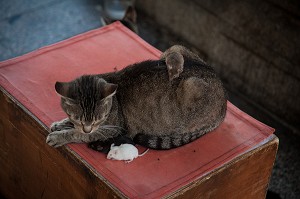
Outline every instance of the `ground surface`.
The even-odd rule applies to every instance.
[[[0,61],[19,56],[39,48],[65,39],[70,37],[102,26],[100,19],[101,11],[100,1],[92,0],[12,0],[8,1],[0,0]],[[272,127],[276,128],[276,134],[280,140],[280,145],[269,188],[274,192],[279,194],[282,198],[292,199],[300,198],[300,150],[299,145],[300,141],[300,137],[290,133],[284,125],[277,122],[274,118],[263,111],[252,102],[248,100],[246,96],[241,96],[228,88],[229,92],[229,100],[238,107],[249,114]],[[194,47],[164,29],[157,27],[153,21],[139,12],[138,17],[139,32],[141,37],[154,46],[162,51],[174,44],[183,44],[190,48]],[[199,53],[205,61],[205,53],[199,52]]]

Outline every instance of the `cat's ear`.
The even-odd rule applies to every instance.
[[[136,21],[137,17],[137,14],[135,10],[132,6],[129,6],[127,9],[123,18],[123,20],[127,20],[131,22],[136,23],[137,19]]]
[[[70,98],[69,93],[70,83],[66,82],[56,82],[55,87],[56,92],[63,98],[65,99],[65,103],[69,105],[73,105],[75,104],[74,100]]]
[[[55,89],[58,94],[63,97],[68,98],[69,98],[68,93],[69,93],[70,83],[66,82],[56,82],[55,85]]]
[[[68,93],[70,85],[69,87],[69,83],[61,82],[56,82],[55,85],[55,89],[57,93],[63,97],[68,97]]]
[[[117,84],[107,83],[105,85],[104,83],[103,90],[103,94],[102,92],[103,98],[112,97],[116,92],[118,86]]]

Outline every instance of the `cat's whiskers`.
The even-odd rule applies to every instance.
[[[100,127],[109,128],[116,128],[120,129],[125,130],[123,127],[112,125],[104,125]]]

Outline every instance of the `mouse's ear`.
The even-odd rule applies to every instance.
[[[110,149],[111,149],[115,146],[114,143],[112,143]]]

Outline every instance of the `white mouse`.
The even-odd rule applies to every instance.
[[[125,160],[126,164],[134,160],[133,159],[143,155],[148,152],[149,149],[146,150],[146,151],[139,155],[138,152],[138,150],[134,145],[130,144],[122,144],[119,146],[115,146],[112,143],[111,148],[107,156],[107,159],[118,160]]]

